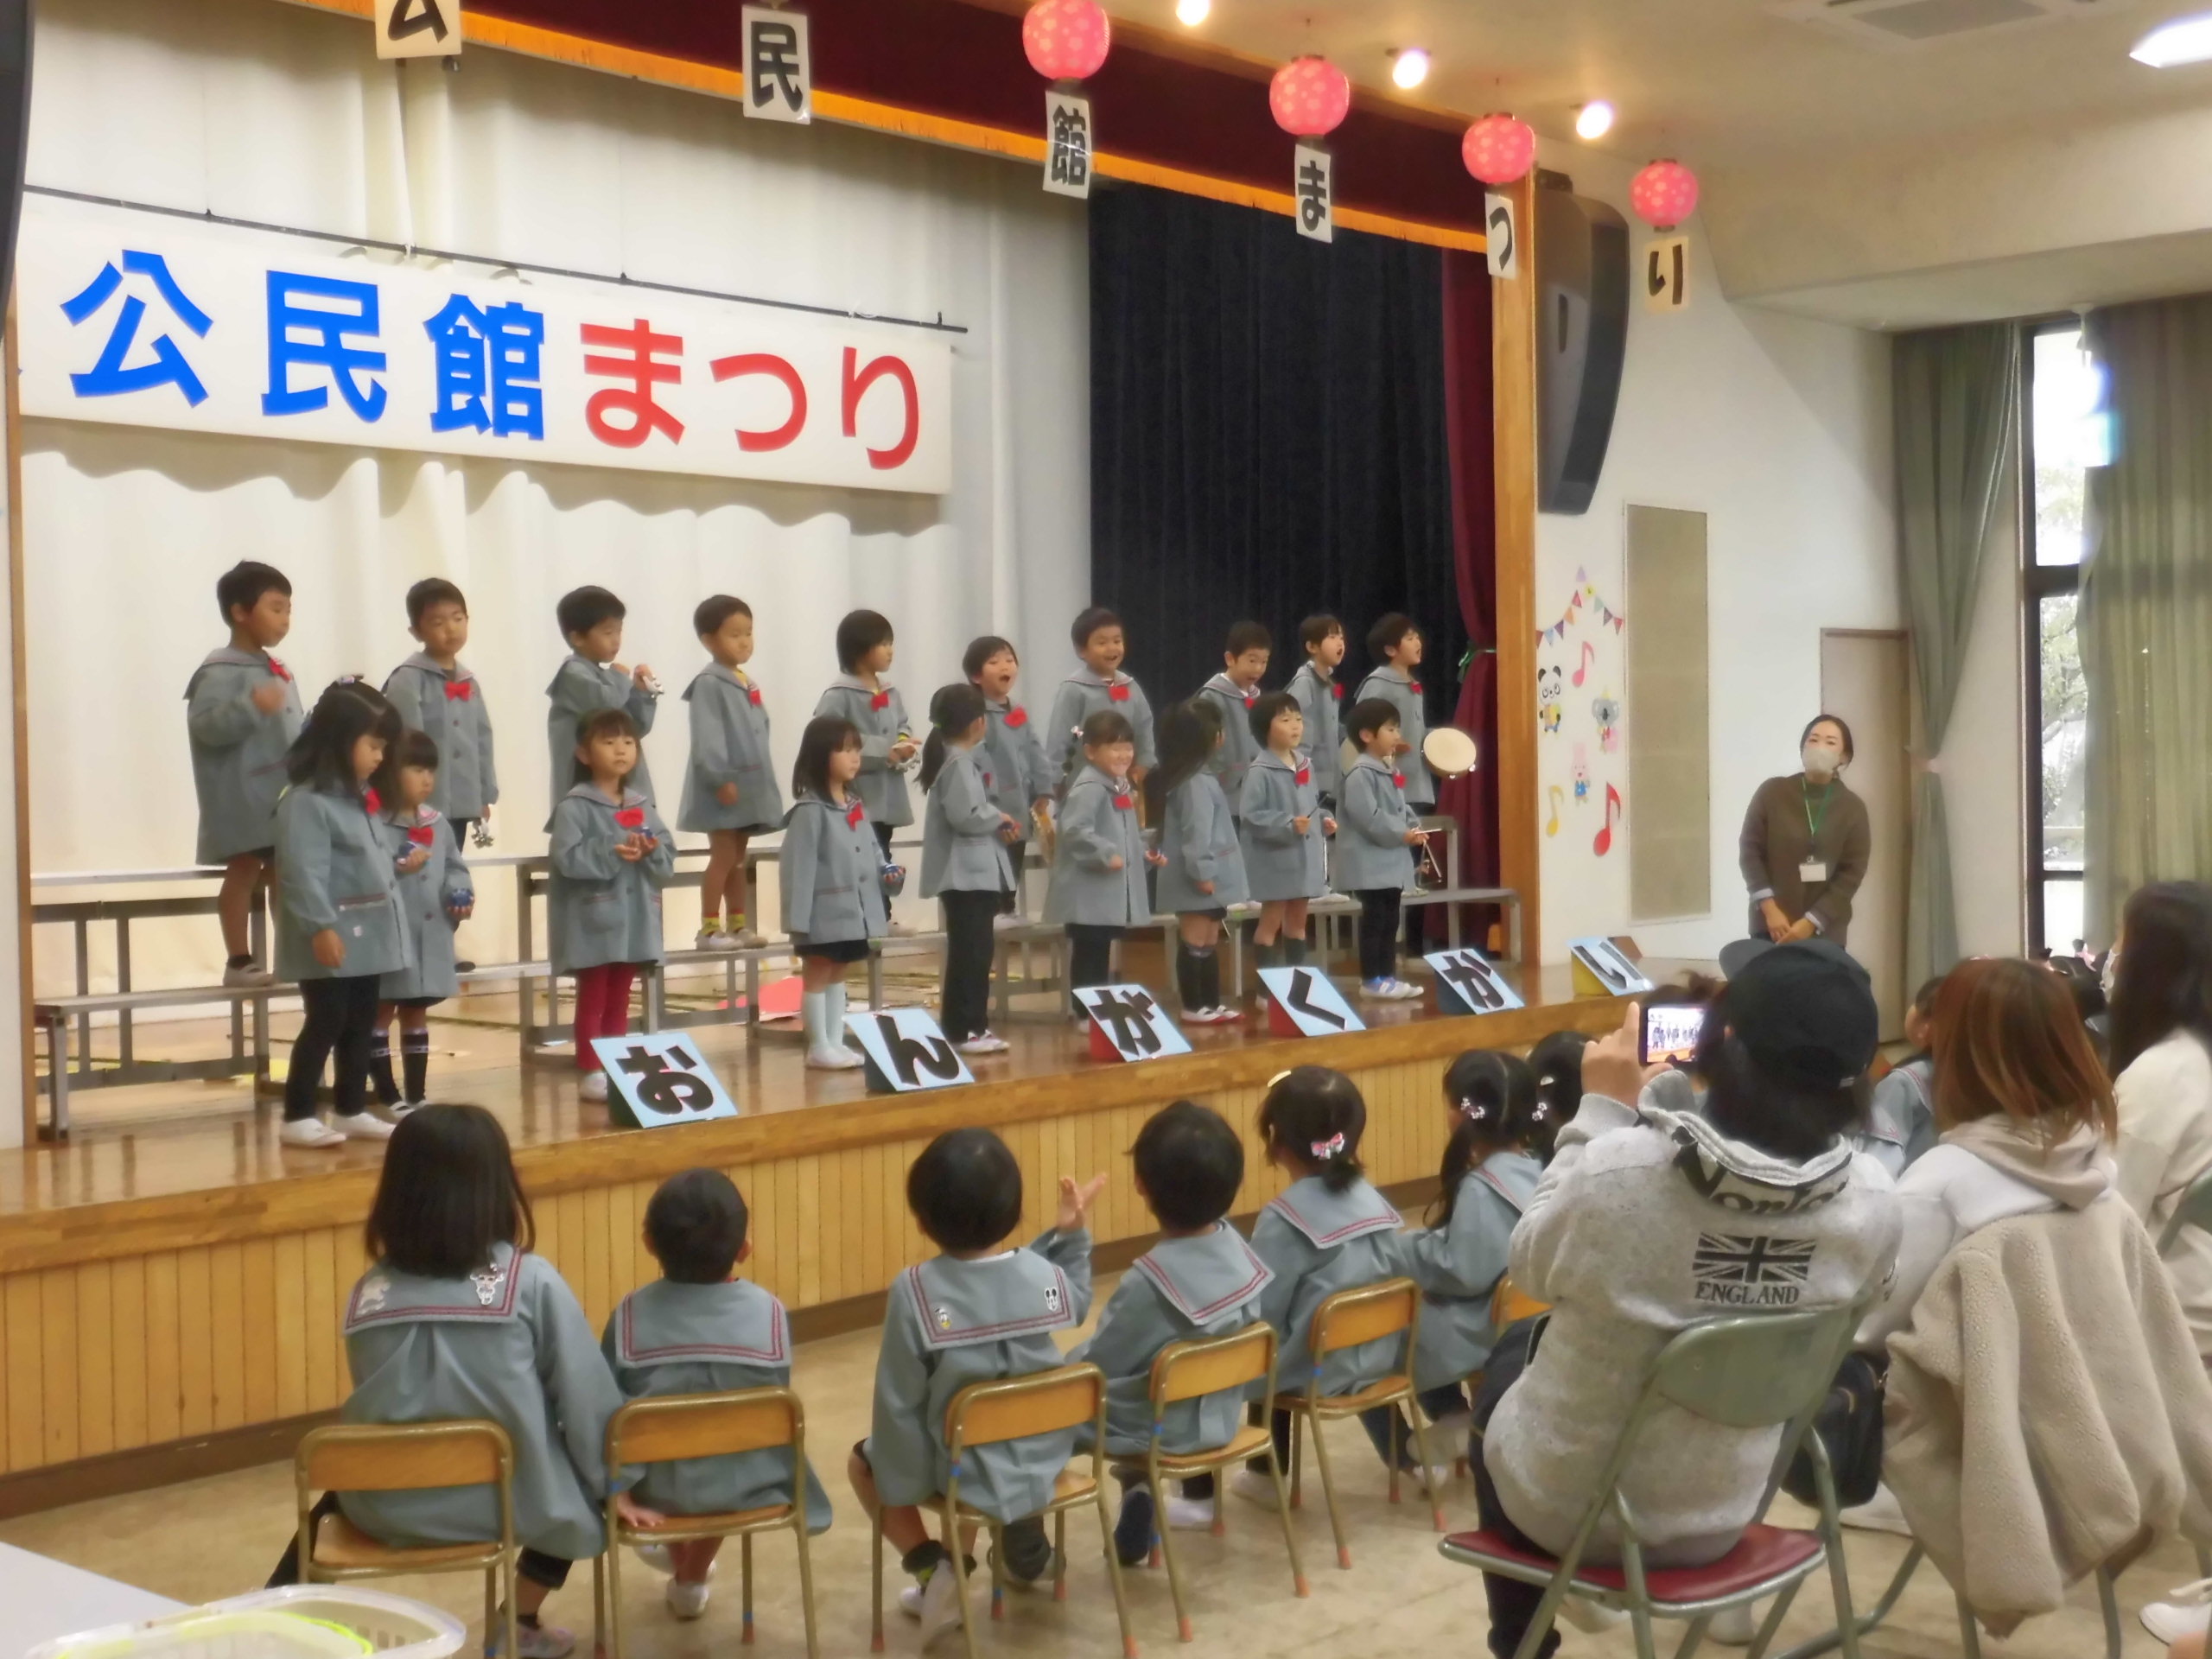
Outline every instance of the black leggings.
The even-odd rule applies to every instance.
[[[302,980],[299,984],[306,1017],[294,1043],[286,1079],[284,1116],[289,1122],[315,1116],[316,1094],[328,1058],[335,1052],[334,1109],[340,1115],[358,1115],[365,1110],[372,1037],[375,1029],[379,977],[374,974]]]
[[[988,1027],[989,985],[995,950],[995,921],[1001,908],[1002,895],[999,891],[945,890],[938,894],[944,912],[947,942],[941,988],[940,1024],[947,1038],[957,1043],[982,1033]]]
[[[1065,926],[1071,945],[1069,974],[1071,990],[1111,983],[1111,948],[1126,930],[1111,925],[1091,925],[1070,922]],[[1073,1004],[1076,1013],[1081,1013],[1080,1003]]]
[[[526,1547],[518,1553],[517,1569],[519,1576],[551,1591],[563,1586],[574,1563]],[[273,1589],[297,1585],[302,1581],[296,1538],[285,1548],[265,1587]],[[339,1496],[334,1492],[325,1492],[310,1512],[310,1528],[317,1528],[323,1518],[340,1512]]]
[[[1539,1329],[1539,1319],[1532,1318],[1509,1326],[1488,1357],[1475,1402],[1475,1437],[1470,1455],[1480,1523],[1514,1548],[1546,1554],[1550,1553],[1521,1530],[1508,1516],[1484,1459],[1482,1437],[1506,1391],[1527,1367]],[[1545,1587],[1497,1575],[1483,1575],[1488,1605],[1488,1646],[1494,1659],[1513,1659],[1545,1594]],[[1550,1659],[1562,1640],[1554,1627],[1538,1650],[1541,1659]]]
[[[883,861],[887,863],[893,862],[892,847],[894,826],[886,822],[872,822],[871,826],[879,842]]]
[[[1396,888],[1362,889],[1356,893],[1361,906],[1357,932],[1361,978],[1367,982],[1395,976],[1402,893]]]

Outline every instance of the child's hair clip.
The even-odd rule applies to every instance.
[[[1311,1154],[1316,1160],[1325,1160],[1343,1154],[1346,1148],[1346,1138],[1340,1131],[1325,1140],[1311,1142]]]
[[[1548,1119],[1551,1110],[1551,1107],[1548,1102],[1539,1099],[1534,1105],[1531,1113],[1532,1122],[1541,1123]]]
[[[1470,1121],[1478,1123],[1484,1122],[1489,1114],[1489,1109],[1486,1104],[1471,1098],[1463,1098],[1456,1104],[1459,1113]]]

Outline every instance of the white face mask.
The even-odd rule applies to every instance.
[[[1840,768],[1841,758],[1840,752],[1830,748],[1808,744],[1802,749],[1802,758],[1804,772],[1815,778],[1831,778]]]

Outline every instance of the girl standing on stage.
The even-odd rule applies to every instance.
[[[1254,941],[1262,966],[1296,965],[1306,961],[1307,902],[1327,893],[1326,836],[1337,830],[1336,821],[1323,811],[1309,757],[1300,748],[1305,724],[1297,701],[1287,691],[1260,696],[1249,714],[1250,729],[1264,747],[1246,773],[1239,823],[1245,868],[1253,897],[1262,903]]]
[[[849,1070],[863,1065],[861,1057],[844,1045],[845,971],[868,956],[868,940],[883,937],[888,927],[887,899],[883,885],[884,855],[855,783],[863,765],[862,735],[850,721],[818,715],[805,727],[792,776],[794,804],[786,817],[779,868],[784,925],[803,963],[802,1015],[807,1042],[806,1065],[817,1069]]]
[[[605,1101],[608,1081],[592,1041],[626,1033],[631,991],[638,970],[660,963],[664,954],[661,892],[675,874],[672,838],[651,802],[628,782],[640,762],[639,728],[624,709],[603,709],[583,718],[573,751],[574,785],[556,804],[551,822],[548,909],[552,971],[575,976],[574,1043],[584,1100]]]
[[[367,1110],[369,1052],[381,976],[411,966],[394,858],[378,822],[383,803],[372,783],[403,732],[397,713],[381,694],[359,680],[345,679],[326,690],[284,760],[290,783],[276,806],[277,920],[276,968],[281,980],[297,981],[306,1009],[286,1078],[283,1143],[305,1147],[335,1147],[349,1138],[386,1140],[393,1126]],[[315,1093],[334,1052],[334,1120],[327,1126],[315,1116]]]
[[[1237,828],[1219,777],[1206,764],[1224,743],[1221,714],[1215,698],[1195,699],[1167,709],[1158,722],[1160,764],[1155,780],[1164,799],[1160,847],[1165,860],[1158,877],[1157,906],[1177,915],[1179,936],[1176,968],[1179,996],[1185,1025],[1235,1022],[1241,1014],[1224,1003],[1217,946],[1228,907],[1249,899],[1248,886]]]
[[[988,1000],[996,916],[1005,908],[1015,885],[1007,849],[1020,841],[1020,823],[995,803],[992,761],[984,747],[988,724],[983,692],[973,683],[942,686],[932,697],[930,715],[932,729],[924,748],[918,781],[928,795],[920,878],[921,897],[938,897],[944,911],[947,946],[941,987],[940,1024],[946,1036],[966,1055],[1003,1054],[1010,1046],[988,1029]]]
[[[1144,873],[1146,865],[1166,862],[1144,847],[1131,771],[1136,752],[1135,731],[1128,719],[1113,709],[1090,714],[1080,730],[1085,764],[1070,782],[1060,805],[1054,858],[1044,919],[1065,924],[1071,943],[1070,990],[1109,983],[1112,945],[1128,927],[1143,924],[1153,913]],[[1071,1010],[1080,1019],[1084,1011],[1077,1001]]]

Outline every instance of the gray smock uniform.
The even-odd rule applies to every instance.
[[[1141,1455],[1149,1447],[1154,1421],[1149,1398],[1151,1369],[1157,1354],[1173,1342],[1228,1335],[1260,1319],[1260,1294],[1274,1276],[1239,1233],[1224,1220],[1210,1232],[1192,1237],[1164,1239],[1131,1265],[1109,1298],[1093,1335],[1068,1357],[1096,1364],[1108,1378],[1108,1452],[1118,1456]],[[1162,1451],[1171,1454],[1187,1454],[1219,1447],[1230,1440],[1243,1422],[1243,1391],[1234,1389],[1172,1403],[1160,1423]]]
[[[792,938],[826,944],[882,938],[888,931],[887,902],[882,886],[880,849],[867,819],[864,803],[854,793],[844,809],[811,795],[801,796],[786,817],[779,867],[783,926]]]
[[[1360,684],[1355,701],[1379,698],[1390,702],[1397,711],[1401,739],[1410,746],[1410,753],[1403,757],[1407,800],[1422,810],[1433,808],[1436,800],[1434,775],[1428,769],[1423,752],[1427,727],[1422,684],[1404,670],[1388,666],[1373,670]]]
[[[920,896],[930,899],[946,890],[995,893],[1011,892],[1015,883],[1007,843],[1000,836],[1001,810],[994,798],[995,782],[987,750],[980,744],[967,750],[946,747],[941,769],[927,794],[919,881]]]
[[[1859,1148],[1872,1155],[1894,1178],[1939,1141],[1932,1109],[1933,1062],[1927,1055],[1918,1055],[1892,1068],[1873,1088],[1867,1129],[1855,1137]]]
[[[439,765],[430,804],[455,821],[480,821],[499,798],[491,721],[482,686],[466,666],[458,663],[449,674],[424,652],[416,652],[394,670],[383,688],[407,727],[423,732],[437,745]]]
[[[1340,721],[1343,684],[1332,677],[1322,675],[1310,658],[1296,672],[1287,689],[1297,701],[1305,721],[1304,741],[1311,753],[1317,781],[1325,798],[1335,799],[1343,782]]]
[[[353,1388],[340,1414],[345,1422],[387,1425],[483,1418],[499,1423],[513,1442],[513,1520],[519,1543],[559,1560],[588,1560],[605,1548],[601,1509],[607,1486],[603,1460],[604,1429],[622,1401],[575,1296],[549,1262],[501,1243],[486,1271],[459,1280],[423,1280],[379,1263],[356,1283],[347,1306],[343,1331]],[[346,1518],[372,1537],[395,1547],[461,1543],[499,1536],[499,1520],[495,1491],[488,1485],[340,1495]]]
[[[623,1299],[607,1324],[601,1347],[625,1400],[789,1386],[791,1370],[791,1344],[786,1312],[778,1298],[749,1281],[692,1284],[664,1279],[645,1285]],[[632,1497],[644,1506],[673,1516],[714,1516],[794,1503],[793,1459],[787,1447],[636,1465]],[[832,1523],[830,1503],[810,1464],[804,1473],[804,1500],[808,1531],[819,1535]]]
[[[1172,790],[1163,808],[1160,849],[1168,861],[1157,873],[1156,894],[1160,910],[1178,913],[1217,911],[1249,899],[1242,847],[1236,823],[1217,779],[1202,770]],[[1200,892],[1198,883],[1212,882],[1211,893]]]
[[[276,804],[286,785],[285,754],[305,723],[299,692],[287,667],[268,653],[224,646],[210,653],[187,683],[188,731],[199,815],[195,861],[201,865],[219,864],[239,854],[264,852],[276,843]],[[283,686],[286,700],[276,711],[264,715],[251,702],[251,693],[273,679]]]
[[[914,817],[905,772],[889,760],[889,751],[901,737],[912,737],[912,726],[900,693],[887,682],[873,689],[854,676],[839,676],[823,692],[814,712],[817,717],[836,716],[850,721],[860,734],[862,757],[860,772],[854,784],[869,821],[899,827],[912,824]]]
[[[453,894],[473,891],[473,880],[466,866],[452,821],[426,804],[412,825],[387,817],[381,823],[391,856],[396,860],[419,845],[429,855],[421,869],[397,876],[401,918],[412,961],[409,968],[384,975],[379,988],[379,1000],[391,1002],[449,998],[458,994],[454,919],[448,907]]]
[[[1247,776],[1239,829],[1245,872],[1252,898],[1263,901],[1320,898],[1327,893],[1327,836],[1309,759],[1300,753],[1295,768],[1285,763],[1270,750],[1255,759]],[[1303,836],[1293,826],[1299,816],[1309,820]]]
[[[1030,837],[1033,804],[1055,793],[1059,778],[1048,763],[1035,726],[1026,709],[1011,702],[986,698],[987,724],[985,747],[989,753],[993,800],[1020,826],[1024,841]]]
[[[361,791],[333,792],[305,785],[288,788],[277,805],[276,827],[277,911],[275,970],[280,981],[381,976],[400,972],[412,966],[391,843]],[[324,968],[313,955],[312,938],[324,929],[335,931],[344,948],[344,960],[337,969]]]
[[[1065,1363],[1052,1332],[1077,1326],[1087,1317],[1092,1293],[1090,1234],[1080,1230],[1065,1236],[1051,1230],[1027,1247],[977,1261],[940,1255],[905,1270],[889,1288],[875,1382],[871,1433],[861,1449],[885,1505],[918,1505],[944,1492],[951,1474],[944,1432],[948,1407],[962,1389],[974,1382],[1031,1375]],[[1033,1514],[1051,1500],[1056,1481],[1074,1452],[1075,1431],[1068,1430],[969,1448],[963,1456],[960,1500],[1003,1522]]]
[[[774,773],[769,717],[757,683],[741,681],[734,671],[715,663],[699,673],[682,696],[690,707],[690,749],[679,809],[678,827],[692,832],[722,830],[761,831],[779,827],[785,812],[782,793]],[[734,805],[723,805],[716,795],[721,785],[734,783],[739,797]]]
[[[1400,779],[1405,774],[1364,753],[1344,777],[1337,811],[1338,828],[1333,848],[1332,887],[1341,893],[1377,890],[1402,891],[1414,884],[1414,849],[1404,842],[1405,833],[1418,827],[1419,817],[1407,800]]]
[[[1398,1213],[1369,1182],[1357,1178],[1343,1192],[1332,1192],[1319,1175],[1297,1180],[1263,1209],[1252,1230],[1252,1248],[1275,1275],[1262,1294],[1261,1313],[1279,1332],[1278,1383],[1286,1391],[1307,1389],[1331,1395],[1351,1393],[1387,1376],[1399,1364],[1403,1339],[1391,1337],[1329,1355],[1317,1373],[1307,1345],[1314,1309],[1329,1295],[1396,1276],[1402,1272],[1396,1234],[1402,1220]]]
[[[637,790],[626,790],[619,806],[588,782],[575,785],[555,809],[549,855],[548,912],[550,966],[556,974],[568,974],[607,963],[658,963],[664,957],[662,892],[674,875],[674,849],[669,831],[647,798]],[[656,838],[658,845],[634,863],[620,857],[614,849],[631,834],[642,832]]]
[[[1055,850],[1044,918],[1048,922],[1127,927],[1144,924],[1152,913],[1146,878],[1145,850],[1132,785],[1117,785],[1096,767],[1086,766],[1071,784],[1058,812]],[[1109,868],[1109,861],[1117,855],[1122,861],[1119,869]]]
[[[1198,696],[1210,701],[1220,715],[1223,738],[1206,760],[1205,770],[1218,779],[1232,815],[1238,813],[1241,794],[1249,765],[1265,747],[1252,734],[1249,715],[1260,695],[1256,688],[1248,691],[1236,684],[1225,673],[1214,676],[1200,690]]]
[[[571,652],[547,687],[550,706],[548,721],[550,761],[549,779],[552,805],[556,810],[575,783],[579,728],[584,718],[604,709],[625,709],[642,737],[652,728],[658,699],[635,684],[634,677]],[[637,766],[626,779],[628,786],[651,802],[655,797],[641,740]]]
[[[1109,682],[1084,665],[1064,680],[1055,695],[1044,744],[1049,768],[1055,779],[1066,774],[1071,752],[1080,749],[1079,730],[1091,713],[1111,709],[1129,719],[1135,733],[1135,765],[1147,771],[1157,764],[1153,710],[1143,691],[1132,677],[1117,670]]]
[[[1522,1153],[1501,1150],[1459,1179],[1451,1218],[1444,1227],[1410,1231],[1399,1238],[1402,1271],[1420,1286],[1424,1295],[1413,1373],[1416,1387],[1424,1390],[1458,1382],[1484,1366],[1498,1334],[1491,1319],[1491,1298],[1505,1271],[1510,1237],[1544,1172],[1539,1160]]]

